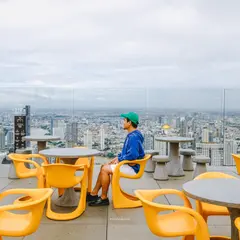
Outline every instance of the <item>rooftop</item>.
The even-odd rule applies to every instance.
[[[23,238],[4,238],[4,240],[16,239],[33,240],[66,240],[64,239],[72,240],[79,239],[118,240],[126,239],[127,240],[135,240],[138,233],[138,239],[149,240],[159,239],[159,237],[153,235],[148,228],[146,224],[142,208],[130,209],[113,209],[112,203],[107,207],[87,207],[86,211],[77,219],[69,221],[52,221],[43,215],[40,227],[34,234]],[[138,180],[127,180],[122,181],[125,191],[132,192],[136,189],[147,189],[172,188],[181,190],[183,183],[184,183],[192,179],[192,172],[186,172],[186,176],[178,179],[170,179],[167,181],[155,181],[153,178],[151,173],[144,173],[144,176]],[[8,171],[9,165],[0,165],[0,191],[2,191],[13,188],[35,188],[36,184],[35,179],[18,179],[14,180],[8,179]],[[230,236],[230,219],[227,215],[226,217],[219,216],[217,217],[210,217],[208,223],[211,235],[219,235]],[[174,196],[167,195],[156,200],[162,203],[173,205],[182,205],[181,200]],[[215,167],[209,166],[207,171],[221,171],[238,177],[235,167]],[[96,163],[94,171],[94,177],[93,182],[95,183],[100,166]],[[7,198],[0,202],[0,205],[4,205],[13,201],[13,197]],[[67,210],[57,206],[57,211],[65,211]],[[194,208],[195,206],[194,200],[190,199]],[[53,195],[53,199],[57,196],[55,191]],[[172,238],[176,240],[181,238]],[[110,191],[110,199],[111,197],[111,189]]]

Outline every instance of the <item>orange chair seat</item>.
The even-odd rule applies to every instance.
[[[158,215],[159,229],[161,229],[163,233],[164,231],[166,235],[166,237],[170,237],[191,235],[195,235],[197,223],[193,217],[186,213],[178,211],[175,212],[174,212],[162,215]]]
[[[30,215],[26,214],[25,216],[21,214],[16,214],[9,212],[5,211],[7,212],[0,212],[0,231],[3,236],[11,236],[15,237],[22,236],[23,229],[26,229],[29,225],[31,220],[30,219]],[[8,234],[11,233],[10,235]]]
[[[202,202],[201,201],[202,207],[202,209],[205,215],[207,213],[208,216],[213,215],[224,215],[228,216],[229,214],[229,212],[227,208],[222,206],[215,205]]]

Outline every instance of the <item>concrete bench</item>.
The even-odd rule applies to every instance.
[[[153,178],[157,180],[168,180],[168,174],[167,170],[166,163],[169,162],[169,157],[165,155],[156,155],[152,157],[152,161],[156,163],[154,174],[153,173]]]
[[[180,154],[184,156],[183,157],[182,167],[184,171],[192,171],[194,170],[192,162],[192,156],[195,156],[195,151],[191,149],[180,149]]]
[[[153,173],[155,169],[155,162],[152,161],[152,157],[154,156],[159,154],[159,151],[153,150],[147,150],[146,149],[145,154],[150,154],[151,156],[151,158],[148,160],[144,171],[149,173]]]
[[[199,175],[205,172],[207,172],[207,169],[206,164],[209,163],[210,163],[210,158],[202,155],[198,155],[200,156],[196,156],[193,158],[193,162],[197,163],[196,164],[196,165],[193,175],[193,179]]]

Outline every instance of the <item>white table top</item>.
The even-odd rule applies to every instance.
[[[174,137],[156,137],[155,140],[160,141],[170,142],[174,143],[185,142],[189,142],[194,141],[194,138],[190,138],[184,137],[172,136]]]
[[[227,207],[240,209],[240,180],[238,179],[232,179],[216,178],[214,179],[205,179],[193,180],[188,182],[183,185],[183,190],[185,194],[191,198],[202,201],[208,203]]]
[[[52,149],[48,149],[42,150],[38,153],[47,157],[54,157],[67,158],[71,158],[88,157],[95,156],[100,154],[100,152],[99,151],[94,149],[80,148],[50,148]]]
[[[60,140],[61,138],[57,136],[45,135],[29,135],[31,136],[26,136],[22,138],[23,140],[28,141],[35,141],[42,142],[40,141],[44,142],[49,141]]]

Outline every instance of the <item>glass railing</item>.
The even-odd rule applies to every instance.
[[[193,142],[181,144],[181,148],[190,148],[195,149],[197,155],[205,155],[211,157],[211,165],[225,165],[230,166],[235,164],[231,156],[232,153],[240,153],[240,122],[238,106],[239,100],[238,90],[208,89],[163,89],[153,87],[145,88],[103,88],[96,86],[92,88],[67,88],[29,87],[24,88],[0,88],[1,101],[0,120],[0,148],[3,153],[14,147],[15,137],[14,116],[24,115],[24,107],[30,105],[30,132],[26,127],[26,134],[35,135],[52,135],[59,136],[59,140],[48,142],[47,147],[70,147],[78,145],[101,150],[104,156],[111,157],[115,156],[122,148],[126,134],[120,116],[121,112],[136,111],[140,117],[139,129],[144,135],[144,149],[157,149],[162,154],[168,154],[169,148],[166,143],[156,141],[155,138],[159,136],[178,136],[195,138]],[[36,143],[32,142],[30,146],[36,148]]]

